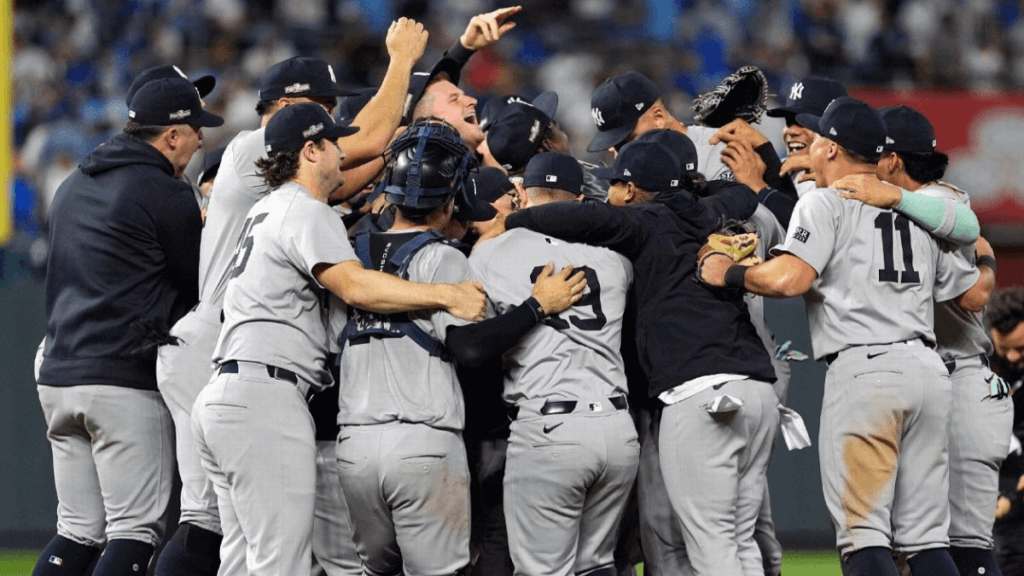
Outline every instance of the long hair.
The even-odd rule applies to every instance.
[[[290,151],[278,152],[268,157],[262,158],[256,161],[259,175],[263,178],[271,189],[276,189],[288,181],[295,177],[298,171],[301,149]],[[322,143],[316,142],[319,146]]]

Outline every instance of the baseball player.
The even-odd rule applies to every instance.
[[[488,122],[486,143],[481,148],[486,150],[501,167],[513,175],[519,176],[531,158],[540,153],[549,152],[570,153],[569,137],[554,118],[558,103],[558,95],[550,91],[539,94],[531,103],[518,99],[507,103],[498,114]],[[593,175],[593,171],[600,166],[582,161],[578,161],[584,172],[585,195],[589,199],[606,201],[608,182]]]
[[[585,282],[581,273],[561,287],[571,267],[554,277],[559,290],[549,291],[549,266],[538,273],[534,294],[508,313],[472,327],[441,310],[412,314],[370,314],[363,306],[353,306],[340,340],[339,434],[337,448],[338,471],[353,525],[354,537],[366,574],[455,575],[469,563],[469,474],[461,435],[465,419],[463,399],[452,359],[471,366],[508,348],[535,325],[543,314],[560,312],[581,297]],[[455,210],[468,209],[464,179],[475,162],[457,131],[445,123],[429,119],[414,122],[388,149],[389,163],[383,185],[395,219],[390,230],[356,236],[356,253],[365,264],[413,281],[459,282],[471,277],[467,258],[440,234]]]
[[[654,443],[646,443],[641,462],[641,473],[643,486],[641,508],[646,520],[641,524],[647,534],[641,541],[645,549],[645,571],[648,564],[653,564],[653,574],[675,574],[689,570],[689,564],[682,543],[681,529],[672,515],[665,492],[655,488],[664,484],[657,463],[657,450]],[[769,355],[775,370],[776,379],[773,386],[780,403],[785,404],[791,372],[788,362],[778,356],[779,347],[765,317],[764,310],[765,304],[762,297],[748,293],[744,295],[751,320]],[[781,571],[782,548],[775,536],[766,481],[764,496],[755,529],[755,538],[761,552],[766,574],[775,575]],[[662,129],[645,132],[637,140],[656,142],[678,154],[677,159],[686,172],[699,174],[695,147],[687,136],[676,131]],[[759,202],[749,221],[759,238],[756,255],[763,260],[768,258],[767,249],[781,242],[785,236],[785,230],[764,202]],[[763,160],[748,147],[742,149],[730,144],[723,153],[723,158],[729,163],[738,182],[743,183],[752,179],[760,179],[764,169]],[[721,180],[694,186],[683,185],[700,197],[709,199],[721,185]],[[645,414],[648,427],[654,433],[658,432],[655,423]]]
[[[841,177],[853,173],[873,174],[885,144],[886,127],[880,115],[868,105],[845,96],[831,102],[821,117],[798,115],[801,125],[813,127],[817,135],[810,148],[811,168],[820,189],[804,196],[798,203],[784,243],[773,260],[753,267],[731,266],[722,255],[711,255],[702,263],[701,278],[712,285],[742,288],[768,297],[805,294],[815,357],[827,364],[819,443],[824,495],[836,530],[838,550],[853,576],[897,574],[889,549],[907,553],[913,574],[957,575],[948,551],[948,460],[945,440],[949,428],[952,388],[947,370],[934,350],[932,302],[956,299],[963,309],[977,309],[984,304],[975,288],[977,270],[942,250],[928,233],[901,216],[863,204],[844,201],[830,186]]]
[[[202,222],[191,188],[179,178],[195,151],[201,147],[203,127],[221,126],[223,119],[203,111],[198,92],[188,80],[176,76],[149,81],[132,96],[125,130],[94,150],[56,191],[50,215],[50,240],[46,286],[47,332],[37,379],[37,387],[53,455],[55,485],[59,501],[57,534],[42,552],[33,573],[41,575],[82,575],[106,544],[93,573],[99,575],[144,573],[164,530],[159,521],[168,503],[173,472],[171,418],[157,390],[155,346],[167,340],[167,328],[196,302],[196,266]]]
[[[479,245],[470,260],[476,276],[485,286],[497,313],[516,305],[529,294],[533,277],[549,260],[557,263],[584,262],[590,290],[577,306],[560,315],[550,317],[504,356],[507,374],[503,398],[514,406],[505,477],[506,522],[516,575],[615,574],[613,553],[618,526],[636,474],[640,445],[627,406],[625,373],[619,351],[622,319],[633,268],[624,257],[606,249],[562,242],[519,228]],[[525,169],[523,185],[527,194],[524,207],[578,199],[584,183],[583,170],[572,156],[548,151],[533,157]]]
[[[784,106],[767,110],[767,115],[773,117],[782,117],[787,125],[783,132],[783,140],[786,146],[787,157],[780,169],[781,174],[790,176],[793,181],[797,194],[801,196],[817,187],[812,175],[808,174],[809,164],[809,149],[814,137],[814,131],[799,124],[797,114],[809,114],[820,116],[831,101],[839,97],[848,96],[846,88],[838,81],[823,77],[809,76],[801,79],[791,86]]]
[[[312,420],[305,403],[307,393],[334,384],[327,369],[327,292],[368,309],[386,312],[441,307],[469,320],[483,316],[482,290],[478,284],[420,286],[362,268],[348,243],[346,232],[337,214],[326,205],[327,198],[342,182],[341,166],[344,155],[336,140],[359,130],[336,124],[318,103],[296,103],[281,109],[268,123],[263,133],[268,156],[256,163],[272,191],[250,209],[230,270],[224,297],[224,322],[213,358],[220,368],[197,398],[192,413],[193,432],[204,469],[214,484],[223,533],[221,574],[304,574],[310,569],[316,481],[316,449]]]
[[[275,64],[258,80],[260,129],[239,133],[224,150],[207,213],[200,251],[200,304],[170,331],[180,345],[161,347],[158,363],[158,383],[176,423],[178,468],[182,479],[181,528],[159,558],[158,573],[162,576],[216,573],[221,534],[215,495],[202,469],[191,439],[190,413],[196,396],[209,380],[213,369],[211,360],[221,324],[221,307],[233,254],[248,211],[269,190],[256,171],[255,162],[266,155],[263,139],[265,127],[277,112],[294,103],[314,101],[332,110],[338,96],[346,93],[337,86],[332,68],[320,60],[297,57]],[[407,89],[408,74],[425,47],[426,33],[418,23],[400,18],[390,29],[386,42],[392,59],[380,92],[355,121],[373,128],[345,138],[342,144],[357,151],[344,159],[345,167],[365,160],[381,151],[399,122],[402,97]],[[341,537],[329,546],[316,546],[322,563],[331,563],[331,558],[347,555],[336,549],[347,541]],[[348,547],[347,557],[355,558],[354,548]],[[331,518],[345,518],[340,514],[330,514]]]
[[[987,357],[994,351],[984,326],[982,312],[964,310],[951,301],[937,303],[935,309],[935,331],[938,353],[945,362],[953,384],[952,416],[949,439],[950,493],[950,553],[962,576],[999,572],[993,554],[992,526],[998,491],[998,470],[1010,447],[1013,413],[1008,387],[989,369]],[[936,198],[942,198],[970,207],[968,194],[941,180],[949,158],[935,150],[936,141],[931,123],[920,113],[906,106],[880,109],[887,128],[885,151],[878,165],[877,177],[903,189]],[[954,253],[968,264],[978,268],[986,297],[995,289],[995,260],[989,244],[979,237],[977,245],[963,243]],[[950,228],[949,233],[936,237],[954,242],[959,239]],[[839,179],[834,185],[841,190],[845,182]],[[855,186],[852,198],[860,197]]]
[[[557,203],[516,212],[507,219],[507,228],[524,227],[560,238],[607,246],[629,257],[635,267],[634,294],[638,311],[636,343],[640,360],[649,382],[647,397],[661,406],[659,434],[651,439],[658,444],[660,468],[677,521],[682,523],[685,542],[694,570],[699,574],[762,574],[761,559],[751,534],[761,500],[768,457],[779,416],[771,384],[774,370],[739,295],[725,299],[694,282],[697,246],[716,227],[721,216],[744,220],[751,216],[758,202],[746,187],[731,183],[710,202],[699,201],[680,187],[681,170],[673,154],[654,142],[633,142],[623,147],[612,166],[602,176],[611,180],[608,206],[596,203]]]

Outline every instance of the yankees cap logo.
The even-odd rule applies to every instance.
[[[287,94],[292,94],[296,93],[310,90],[310,84],[306,83],[296,83],[289,86],[284,87],[283,91]]]
[[[790,100],[796,100],[802,98],[802,93],[804,89],[802,82],[798,82],[792,86],[791,91],[789,97]]]
[[[599,128],[603,126],[605,122],[601,110],[597,108],[592,108],[591,112],[593,119],[595,123]]]
[[[192,113],[190,110],[179,110],[169,114],[169,120],[179,120],[190,117]]]
[[[308,128],[302,132],[303,138],[309,138],[314,135],[324,130],[324,126],[323,123],[317,123],[319,124],[312,125]]]

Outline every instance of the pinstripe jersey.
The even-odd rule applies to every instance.
[[[633,267],[625,257],[607,249],[566,242],[523,229],[514,229],[477,246],[470,259],[475,277],[484,285],[495,313],[501,314],[530,297],[535,277],[548,262],[555,262],[555,272],[568,264],[584,270],[588,284],[583,298],[567,311],[547,317],[504,355],[507,373],[504,396],[509,403],[538,399],[606,397],[626,393],[627,388],[620,348],[622,321]]]

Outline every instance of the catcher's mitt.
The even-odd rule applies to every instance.
[[[705,259],[713,254],[723,254],[729,257],[738,264],[750,266],[760,263],[760,258],[755,253],[759,239],[752,226],[739,222],[732,222],[725,225],[717,231],[709,235],[706,243],[699,251],[697,257],[699,270]]]
[[[694,101],[692,107],[697,122],[709,127],[720,128],[736,118],[742,119],[750,123],[759,122],[767,108],[768,102],[768,83],[762,71],[755,66],[743,66],[728,76],[714,89],[698,96]]]

